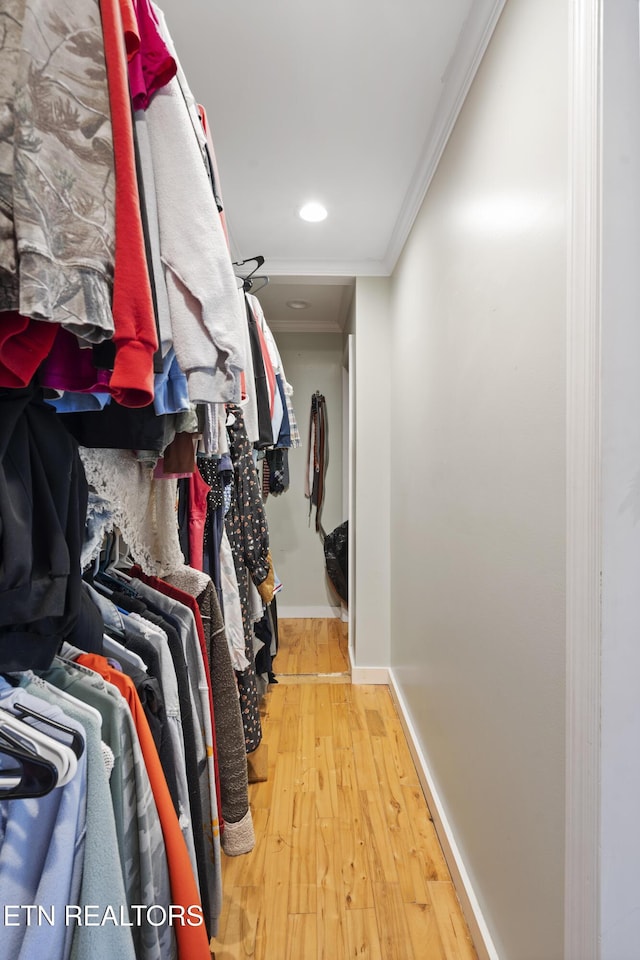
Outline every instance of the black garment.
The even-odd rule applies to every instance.
[[[230,454],[234,469],[234,475],[231,487],[231,505],[225,517],[225,527],[231,548],[238,584],[245,640],[245,655],[250,664],[246,669],[237,673],[247,753],[252,752],[259,746],[262,736],[253,647],[253,635],[249,599],[249,575],[257,586],[267,578],[270,566],[268,558],[269,538],[260,485],[253,459],[252,449],[246,433],[241,408],[230,404],[228,408],[234,419],[228,426]]]
[[[203,479],[210,486],[210,491],[207,496],[207,513],[204,529],[203,552],[203,569],[211,578],[215,586],[220,608],[224,612],[221,578],[220,557],[220,549],[224,526],[224,487],[231,483],[233,472],[223,468],[224,459],[198,456],[197,461],[197,466]]]
[[[103,655],[103,641],[104,625],[100,612],[93,602],[82,584],[78,617],[67,638],[68,642],[84,652]]]
[[[147,666],[147,673],[139,671],[125,663],[122,664],[123,670],[133,680],[152,733],[177,816],[179,814],[179,798],[176,769],[177,761],[169,728],[169,723],[166,713],[161,674],[160,656],[152,643],[144,637],[126,636],[118,639],[128,649],[140,656]]]
[[[103,410],[97,411],[57,414],[68,430],[82,446],[98,448],[154,451],[160,454],[165,444],[165,415],[156,416],[153,404],[140,408],[132,408],[124,407],[112,400]]]
[[[177,483],[178,491],[178,506],[177,517],[180,548],[183,554],[186,564],[190,566],[189,531],[189,482],[189,478],[180,478]]]
[[[272,659],[271,654],[272,630],[266,610],[262,619],[254,624],[254,632],[256,636],[263,644],[255,658],[255,668],[258,675],[272,675]]]
[[[18,390],[0,389],[0,671],[48,669],[61,642],[69,637],[79,613],[81,592],[80,558],[86,515],[88,488],[76,444],[64,428],[53,408],[44,402],[40,389],[31,386]]]
[[[253,445],[259,450],[273,445],[273,433],[271,420],[269,391],[256,320],[250,307],[248,300],[245,296],[245,301],[250,340],[257,401],[259,440]]]
[[[288,448],[281,448],[268,449],[265,454],[269,469],[269,493],[277,496],[287,491],[290,482],[289,473]]]
[[[277,597],[275,594],[271,602],[267,607],[267,611],[271,619],[272,632],[275,639],[275,654],[273,654],[272,661],[274,660],[277,655],[279,648],[279,632],[277,606]],[[269,683],[278,683],[272,670],[269,675]]]
[[[328,462],[328,427],[326,401],[324,396],[318,392],[312,394],[309,429],[309,454],[313,456],[313,475],[310,484],[309,518],[311,515],[313,506],[316,506],[315,528],[323,540],[325,535],[321,520],[324,497],[326,473]]]
[[[152,733],[176,813],[179,815],[179,801],[176,771],[176,759],[166,714],[162,684],[160,656],[152,643],[144,637],[120,636],[116,638],[128,649],[137,654],[143,659],[147,667],[147,673],[137,670],[126,663],[122,664],[123,671],[133,680]],[[129,610],[144,616],[145,606],[129,594],[115,588],[110,584],[110,600],[124,611],[126,602],[141,609]]]
[[[180,815],[176,767],[177,763],[174,747],[169,728],[164,699],[159,679],[133,667],[126,663],[122,664],[123,670],[134,682],[140,701],[151,731],[177,817]],[[134,649],[126,642],[127,648]]]

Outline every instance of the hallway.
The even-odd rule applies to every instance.
[[[289,678],[268,690],[263,711],[264,742],[268,749],[268,780],[249,786],[257,844],[251,855],[223,861],[224,903],[218,938],[211,942],[217,960],[341,960],[352,957],[374,960],[477,960],[424,798],[403,731],[386,686],[352,686],[347,675],[329,681]],[[319,649],[324,663],[339,665],[344,634],[337,621],[282,621],[281,650],[276,661],[276,672],[289,662],[289,650],[306,651],[300,665],[312,667],[312,637],[327,637],[329,650]]]

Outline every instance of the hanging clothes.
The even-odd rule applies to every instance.
[[[307,471],[305,475],[305,496],[309,501],[309,518],[316,507],[315,522],[315,529],[324,538],[324,532],[321,521],[322,509],[324,501],[325,483],[328,455],[327,423],[326,400],[322,394],[318,392],[312,395],[309,425],[307,455]]]
[[[0,147],[1,197],[0,212],[0,311],[18,311],[24,316],[60,324],[91,343],[112,335],[111,290],[115,251],[115,180],[109,92],[105,82],[105,45],[99,10],[94,0],[63,0],[54,8],[40,0],[10,0],[4,5],[3,69],[0,73],[0,100],[7,110]],[[51,174],[58,182],[52,187]]]
[[[65,718],[72,718],[79,722],[83,729],[87,759],[86,834],[84,860],[81,885],[77,900],[66,902],[81,905],[94,905],[101,917],[109,907],[129,921],[129,906],[127,901],[119,855],[115,820],[109,785],[110,771],[104,761],[102,734],[102,718],[97,710],[62,692],[33,673],[22,674],[20,685],[27,693],[63,710]],[[124,960],[136,960],[132,929],[125,924],[108,924],[103,927],[83,924],[76,927],[69,925],[72,936],[70,960],[83,960],[87,957],[97,960],[110,960],[114,957],[120,957]],[[50,940],[40,955],[54,956]],[[29,833],[30,842],[35,846],[33,833]]]
[[[204,573],[186,567],[170,576],[169,581],[179,590],[177,595],[194,597],[199,610],[211,675],[211,687],[215,708],[215,718],[222,817],[225,826],[221,836],[222,849],[230,856],[249,852],[255,844],[252,816],[249,806],[246,754],[237,685],[231,661],[224,623],[214,586],[210,578]]]
[[[37,700],[42,713],[64,718],[85,740],[86,754],[66,783],[30,804],[0,804],[0,884],[16,903],[80,904],[122,915],[121,924],[56,924],[56,931],[23,924],[2,947],[16,960],[43,955],[52,960],[205,960],[222,910],[221,853],[246,854],[256,844],[248,795],[247,756],[262,740],[258,699],[270,676],[275,644],[265,612],[277,588],[253,445],[289,447],[295,422],[282,362],[257,300],[252,310],[232,272],[213,145],[203,112],[193,99],[160,10],[149,0],[7,0],[0,97],[6,107],[6,134],[0,143],[0,521],[3,561],[0,571],[0,670],[11,674],[15,689],[0,676],[0,706]],[[182,516],[190,560],[208,572],[185,566],[176,518],[177,476],[187,474],[189,513]],[[121,534],[136,565],[134,580],[118,569]],[[183,913],[172,922],[155,924],[142,905]],[[266,641],[256,674],[256,621]],[[209,456],[196,471],[195,453],[199,437]],[[285,449],[275,459],[275,481],[282,484]],[[245,401],[250,438],[237,401]]]
[[[244,429],[241,408],[230,404],[229,409],[230,418],[227,425],[234,476],[231,486],[231,505],[225,517],[225,526],[230,544],[238,582],[245,638],[245,654],[250,666],[238,675],[244,729],[247,752],[251,752],[259,746],[262,735],[259,711],[259,700],[255,674],[253,633],[250,609],[249,582],[260,583],[267,578],[269,540],[259,481],[253,459],[252,450]]]
[[[64,428],[57,415],[42,399],[41,392],[32,386],[21,390],[0,390],[0,521],[3,561],[0,567],[0,670],[47,669],[61,641],[72,631],[79,615],[81,600],[80,556],[87,505],[87,485],[77,445]]]
[[[113,144],[115,163],[115,213],[116,229],[112,311],[114,324],[113,339],[116,349],[113,371],[110,380],[110,390],[113,397],[125,406],[138,407],[149,405],[153,399],[154,353],[159,348],[149,275],[147,265],[134,151],[133,128],[124,43],[124,35],[119,0],[100,0],[104,37],[104,45],[113,127]]]
[[[269,381],[256,320],[247,297],[245,302],[251,352],[258,421],[258,437],[254,445],[258,449],[262,449],[272,445],[273,439],[271,421],[271,406]]]

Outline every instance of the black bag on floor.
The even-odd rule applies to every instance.
[[[348,603],[348,521],[347,520],[324,537],[324,550],[327,573],[334,588],[343,602]]]

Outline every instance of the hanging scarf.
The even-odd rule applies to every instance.
[[[305,495],[309,501],[309,518],[315,505],[316,508],[315,529],[324,539],[324,532],[321,521],[321,516],[324,497],[327,462],[327,424],[326,401],[323,395],[318,392],[312,395],[308,439],[307,461],[308,467],[305,478]]]

